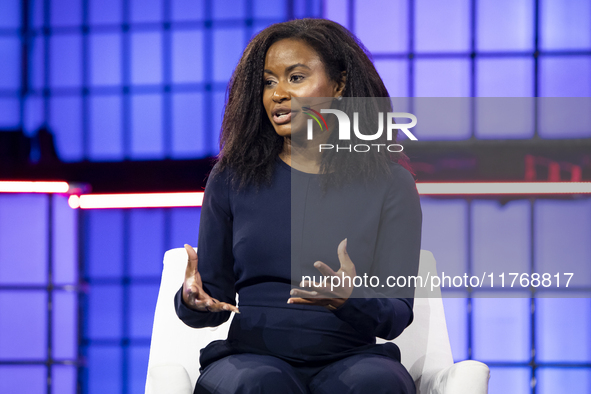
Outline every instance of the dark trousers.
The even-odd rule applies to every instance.
[[[252,354],[237,354],[225,357],[207,366],[200,375],[194,393],[199,394],[211,393],[222,394],[275,394],[279,393],[310,394],[368,393],[373,394],[415,394],[415,386],[411,376],[399,362],[382,356],[358,354],[324,366],[315,368],[295,367],[277,357]]]

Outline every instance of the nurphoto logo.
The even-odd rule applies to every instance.
[[[314,110],[309,107],[302,107],[303,113],[311,117],[307,122],[307,140],[313,140],[313,130],[314,120],[321,127],[319,129],[328,131],[327,123],[322,114],[332,114],[337,116],[339,141],[351,141],[351,124],[349,116],[343,111],[336,109],[320,109],[320,112]],[[404,112],[388,112],[385,117],[386,119],[386,137],[388,141],[393,141],[393,130],[400,130],[411,140],[417,141],[417,138],[408,130],[417,125],[417,119],[415,115]],[[319,144],[319,151],[334,149],[337,151],[360,152],[367,152],[374,148],[380,151],[380,149],[386,149],[390,152],[402,152],[403,146],[399,144],[375,144],[359,144],[343,146],[330,144]],[[373,134],[362,134],[359,128],[359,112],[353,112],[353,132],[358,139],[365,141],[374,141],[380,139],[384,132],[384,117],[382,112],[378,112],[378,130]],[[399,124],[394,122],[394,118],[403,118],[410,119],[410,123]]]

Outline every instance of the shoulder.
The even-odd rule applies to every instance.
[[[401,164],[394,162],[389,162],[390,172],[388,182],[390,186],[390,189],[394,191],[399,190],[414,190],[416,193],[416,185],[415,180],[411,172]]]
[[[222,166],[220,161],[216,161],[211,170],[208,176],[208,182],[212,180],[227,179],[230,174],[230,169],[227,167]]]
[[[394,177],[398,178],[399,179],[405,179],[413,182],[414,184],[414,178],[411,172],[406,167],[399,163],[398,162],[390,161],[389,166]]]
[[[420,212],[420,199],[414,178],[411,172],[402,165],[394,162],[390,164],[390,172],[388,182],[388,189],[386,193],[386,199],[384,207],[388,209],[401,210],[408,213],[413,212]]]
[[[210,189],[223,190],[228,194],[230,188],[232,179],[234,175],[232,170],[230,168],[222,166],[218,160],[214,165],[209,174],[206,183],[206,189]]]
[[[218,162],[216,162],[209,174],[206,183],[203,199],[202,207],[209,207],[211,208],[216,207],[223,210],[227,215],[231,216],[231,208],[230,208],[232,199],[231,186],[231,171],[228,169],[222,169]]]
[[[422,222],[422,212],[420,199],[414,178],[410,171],[402,165],[397,163],[390,163],[391,172],[388,176],[387,186],[384,192],[384,201],[382,207],[382,214],[389,218],[393,218],[399,223],[404,223],[403,226],[413,226]]]

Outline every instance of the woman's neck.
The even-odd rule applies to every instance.
[[[320,172],[320,166],[321,156],[317,146],[314,144],[309,144],[305,146],[296,145],[292,144],[292,139],[289,137],[285,137],[283,149],[279,156],[283,161],[295,169],[302,172],[317,174]]]

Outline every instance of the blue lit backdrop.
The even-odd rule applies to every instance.
[[[370,50],[392,96],[455,97],[591,97],[591,2],[584,0],[361,0],[242,0],[2,0],[0,8],[0,129],[22,128],[31,136],[44,124],[55,134],[59,157],[65,161],[108,161],[200,158],[216,154],[226,83],[249,37],[267,25],[294,17],[325,16],[350,28]],[[0,197],[0,392],[22,392],[24,386],[32,393],[143,393],[152,320],[164,250],[197,241],[199,209],[114,210],[85,212],[77,219],[61,197],[16,195]],[[450,334],[455,360],[475,358],[491,365],[490,393],[588,393],[591,389],[591,304],[589,299],[526,299],[445,299]],[[536,268],[549,259],[591,264],[591,201],[517,201],[501,206],[496,201],[436,200],[425,198],[423,248],[432,251],[439,262],[460,271],[501,264],[526,273],[532,260]],[[420,138],[424,139],[509,138],[535,138],[533,130],[510,135],[476,129]],[[87,296],[79,298],[83,313],[79,332],[76,291],[79,249],[84,283],[88,283]],[[539,136],[545,138],[591,137],[558,129]],[[46,311],[51,299],[53,312]],[[85,367],[77,368],[78,357]]]

